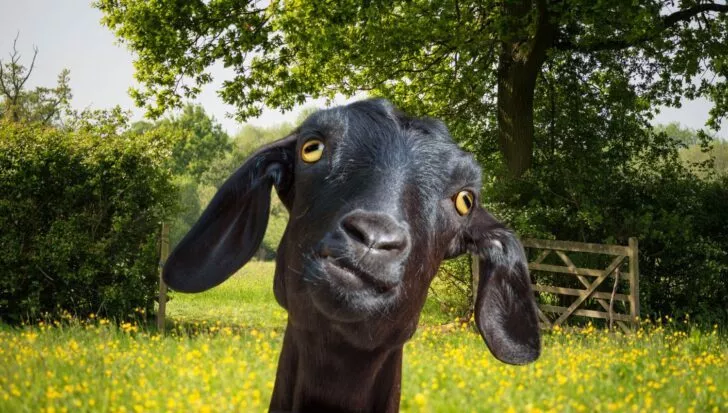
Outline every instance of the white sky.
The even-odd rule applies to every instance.
[[[101,13],[85,0],[0,0],[0,59],[7,61],[14,37],[19,33],[17,48],[24,57],[25,64],[29,65],[35,45],[39,50],[35,68],[29,82],[30,86],[53,86],[60,71],[64,68],[70,69],[71,86],[73,97],[72,105],[76,108],[108,108],[118,104],[124,108],[133,110],[135,120],[144,116],[140,109],[135,108],[127,92],[134,83],[133,75],[132,54],[122,46],[118,45],[112,33],[100,24]],[[657,123],[677,122],[694,129],[702,128],[708,117],[710,103],[702,100],[685,103],[681,109],[665,108],[656,119]],[[232,107],[223,103],[216,93],[220,81],[215,81],[205,89],[196,101],[218,120],[229,133],[234,134],[242,125],[225,115],[234,111]],[[286,121],[294,122],[301,108],[284,114],[274,110],[266,110],[262,116],[249,122],[258,125],[268,125]],[[223,79],[224,72],[213,69],[213,79]],[[728,140],[728,128],[724,127],[717,135]],[[307,106],[324,106],[323,101],[312,101]],[[345,103],[346,99],[340,98],[335,103]]]

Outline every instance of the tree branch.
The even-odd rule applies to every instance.
[[[536,0],[536,6],[538,13],[538,24],[531,48],[526,60],[526,64],[530,66],[539,68],[545,59],[547,51],[553,43],[557,31],[556,26],[553,22],[545,0]]]
[[[686,21],[700,14],[707,12],[711,12],[724,13],[728,12],[728,4],[702,3],[686,9],[678,11],[660,18],[661,24],[659,28],[636,39],[629,40],[624,38],[615,38],[588,44],[582,44],[574,43],[570,40],[563,40],[556,43],[555,48],[562,50],[568,50],[582,52],[592,52],[608,50],[621,50],[652,40],[658,35],[684,21]]]
[[[19,85],[20,89],[22,89],[29,78],[34,68],[34,66],[37,56],[38,52],[38,48],[34,45],[34,53],[31,64],[26,75],[22,80]]]
[[[18,36],[15,37],[13,44],[13,51],[10,55],[10,82],[13,87],[12,93],[13,95],[12,100],[14,105],[16,103],[19,87],[17,82],[18,76],[18,63],[20,59],[17,50],[16,45]]]
[[[49,106],[48,114],[42,119],[42,124],[48,124],[53,117],[57,114],[57,110],[62,100],[58,99],[54,99]]]
[[[678,23],[689,19],[699,14],[706,12],[717,12],[719,13],[728,12],[728,5],[724,4],[707,3],[703,3],[694,6],[687,9],[678,11],[662,18],[663,24],[663,28],[666,29],[672,27]]]

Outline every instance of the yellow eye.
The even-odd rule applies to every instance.
[[[453,200],[457,211],[460,215],[464,216],[468,214],[472,209],[474,205],[474,196],[472,192],[464,190],[457,193]]]
[[[322,156],[324,148],[325,147],[323,142],[317,139],[311,139],[303,144],[301,151],[301,157],[304,162],[311,163],[317,162]]]

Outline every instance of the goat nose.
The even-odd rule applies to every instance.
[[[406,251],[409,245],[409,236],[405,229],[394,220],[389,214],[360,211],[354,211],[342,219],[341,224],[345,234],[353,241],[374,251],[388,252],[393,253],[398,255]]]

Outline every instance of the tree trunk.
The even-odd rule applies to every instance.
[[[533,100],[536,75],[522,64],[502,56],[499,65],[498,90],[498,135],[500,148],[509,172],[512,177],[519,177],[531,167],[533,155],[533,137],[534,133],[533,116]]]
[[[536,1],[536,7],[528,0],[518,2],[504,2],[504,13],[518,24],[523,24],[531,13],[539,20],[535,33],[524,32],[525,38],[511,36],[502,40],[498,71],[498,93],[497,112],[499,145],[511,177],[519,177],[532,166],[534,141],[533,106],[536,81],[546,58],[546,52],[552,46],[556,30],[543,1]]]

